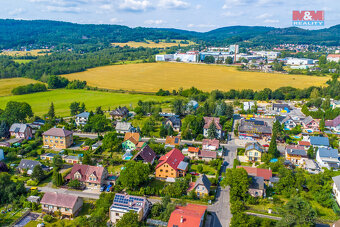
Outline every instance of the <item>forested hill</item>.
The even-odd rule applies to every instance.
[[[295,27],[285,28],[279,28],[259,26],[234,26],[221,28],[204,33],[175,29],[169,29],[145,28],[141,27],[133,28],[117,25],[109,25],[77,24],[65,22],[38,20],[30,21],[22,20],[0,19],[0,49],[13,48],[24,46],[41,47],[42,45],[51,46],[62,46],[72,47],[72,45],[89,44],[94,44],[98,46],[105,46],[112,42],[121,42],[136,41],[164,39],[187,39],[202,43],[202,42],[213,45],[225,45],[243,41],[247,41],[247,45],[267,45],[283,43],[299,43],[310,44],[333,45],[340,45],[340,25],[318,30],[307,30]]]

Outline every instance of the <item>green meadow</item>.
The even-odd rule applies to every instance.
[[[13,101],[26,102],[30,104],[35,115],[41,116],[47,113],[51,102],[53,102],[55,107],[56,114],[62,117],[69,116],[70,112],[69,107],[72,102],[84,102],[88,111],[92,110],[94,111],[96,107],[101,106],[105,110],[112,109],[119,106],[135,107],[139,100],[146,101],[162,101],[171,100],[171,98],[152,95],[137,94],[121,93],[116,93],[99,91],[79,90],[58,89],[44,92],[22,95],[0,97],[0,109],[5,108],[7,101]]]

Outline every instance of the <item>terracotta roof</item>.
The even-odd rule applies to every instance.
[[[199,147],[188,147],[188,152],[198,153],[200,151]]]
[[[43,197],[40,203],[43,204],[51,205],[61,207],[70,208],[72,209],[76,203],[78,198],[78,196],[67,194],[52,192],[46,192]]]
[[[172,212],[168,223],[168,227],[178,226],[179,227],[199,227],[201,223],[202,217],[205,213],[207,209],[207,206],[197,205],[192,204],[188,204],[185,206],[177,206],[176,209]]]
[[[52,128],[42,134],[46,136],[51,136],[66,137],[72,134],[73,134],[73,132],[66,130],[62,128]]]
[[[141,149],[135,156],[133,159],[136,159],[138,157],[142,158],[144,161],[152,164],[152,163],[154,160],[156,156],[155,152],[147,145]]]
[[[179,145],[180,143],[180,137],[178,136],[174,137],[176,136],[167,136],[166,139],[165,144],[171,145],[176,146],[174,145]]]
[[[199,157],[206,158],[214,158],[214,160],[217,156],[217,152],[215,151],[205,150],[201,150],[199,154]]]
[[[146,142],[138,142],[136,146],[138,148],[142,148]]]
[[[140,135],[139,133],[127,132],[126,132],[124,136],[124,142],[128,140],[129,140],[133,143],[137,145],[137,143],[138,143],[140,139]]]
[[[157,165],[156,169],[160,167],[161,166],[166,163],[172,167],[173,169],[177,170],[177,168],[180,162],[184,160],[185,157],[184,156],[181,152],[181,151],[175,148],[176,149],[173,149],[166,154],[162,156],[159,160],[159,164]]]
[[[272,176],[272,170],[266,169],[262,169],[253,167],[243,166],[237,166],[237,168],[243,168],[247,171],[248,175],[253,176],[262,177],[266,180],[270,180],[270,179]]]
[[[326,57],[339,58],[340,58],[340,54],[330,54]]]
[[[202,146],[214,146],[218,148],[219,146],[219,142],[220,144],[219,140],[215,139],[203,139],[202,144]]]
[[[310,146],[311,145],[309,141],[298,141],[298,144],[301,146]]]
[[[102,176],[104,172],[104,167],[91,166],[89,165],[75,164],[72,169],[71,172],[64,178],[68,180],[75,179],[74,176],[76,172],[79,172],[81,174],[81,178],[77,180],[79,180],[81,182],[100,183],[101,181]],[[91,174],[95,175],[96,179],[96,181],[90,180],[89,178]]]
[[[212,122],[213,122],[218,130],[222,130],[222,127],[219,122],[220,118],[210,117],[204,117],[205,123],[204,127],[205,129],[209,129],[210,126]]]

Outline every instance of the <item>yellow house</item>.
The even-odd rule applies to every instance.
[[[253,142],[251,143],[247,143],[245,146],[245,152],[246,160],[252,162],[261,161],[262,153],[263,155],[264,151],[262,144],[261,146],[258,142]]]
[[[164,155],[159,159],[159,163],[156,167],[156,177],[162,179],[171,178],[175,178],[185,176],[186,172],[188,168],[188,163],[184,162],[184,156],[181,152],[181,151],[175,148],[171,150],[171,151]]]
[[[46,147],[54,149],[55,148],[60,149],[64,149],[70,147],[73,143],[73,132],[66,130],[62,128],[52,128],[47,131],[43,133],[43,142]]]

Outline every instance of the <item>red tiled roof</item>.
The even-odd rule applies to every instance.
[[[78,196],[60,193],[52,192],[46,192],[43,197],[40,203],[43,204],[51,205],[61,207],[70,208],[72,209],[76,203],[78,198]]]
[[[300,141],[297,143],[301,146],[311,146],[310,142],[308,141]]]
[[[212,122],[213,122],[218,130],[222,130],[222,126],[219,123],[220,118],[219,120],[219,118],[211,117],[204,117],[205,123],[204,128],[207,129],[209,128]]]
[[[101,183],[101,179],[104,172],[104,167],[91,166],[89,165],[75,164],[72,169],[70,173],[64,179],[71,180],[75,179],[74,176],[76,172],[79,172],[81,176],[81,178],[76,180],[78,180],[81,182],[100,183]],[[91,174],[95,175],[95,176],[97,180],[95,181],[89,179],[89,178]]]
[[[191,152],[198,153],[200,149],[198,148],[200,147],[188,147],[188,152]]]
[[[247,171],[248,175],[253,176],[262,177],[266,180],[269,180],[272,176],[272,170],[266,169],[262,169],[253,167],[243,166],[237,166],[237,168],[243,168]]]
[[[199,227],[202,219],[202,217],[205,213],[207,209],[207,206],[197,205],[191,204],[187,204],[185,207],[177,206],[175,210],[172,212],[168,223],[168,227],[178,226],[179,227]]]
[[[162,156],[159,160],[159,164],[157,165],[156,169],[163,165],[165,163],[166,163],[172,167],[173,169],[177,170],[177,168],[180,162],[184,160],[185,157],[184,156],[181,152],[181,151],[175,148],[174,148],[166,154]]]
[[[72,134],[73,132],[66,130],[62,128],[52,128],[43,133],[43,135],[47,136],[51,136],[66,137]]]
[[[191,182],[190,181],[189,186],[187,190],[189,193],[189,191],[193,190],[196,184],[195,182]]]

